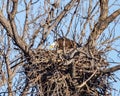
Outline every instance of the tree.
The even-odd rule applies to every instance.
[[[109,96],[112,94],[111,90],[113,90],[110,84],[110,80],[114,81],[115,77],[114,72],[120,70],[119,62],[108,58],[108,54],[115,51],[119,59],[119,46],[114,46],[120,38],[120,34],[116,36],[116,26],[119,26],[119,20],[120,10],[116,3],[120,1],[115,0],[111,2],[107,0],[55,0],[7,0],[1,0],[0,3],[0,88],[0,94],[3,96],[7,95],[12,96],[16,95],[23,96],[28,96],[26,95],[35,96],[60,96]],[[65,37],[75,41],[82,46],[77,48],[72,48],[69,50],[64,49],[64,52],[58,53],[57,54],[57,50],[52,50],[48,47],[52,41],[61,37]],[[119,64],[111,67],[111,63],[114,64],[114,63]],[[114,7],[117,8],[113,12],[111,11]]]

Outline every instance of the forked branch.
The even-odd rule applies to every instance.
[[[100,0],[100,16],[97,23],[95,25],[92,32],[91,33],[88,39],[88,41],[86,45],[89,45],[89,47],[95,47],[97,39],[98,39],[103,32],[107,27],[116,17],[120,15],[120,9],[119,9],[114,12],[109,16],[107,16],[108,10],[108,0]]]

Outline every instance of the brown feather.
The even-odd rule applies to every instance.
[[[77,47],[77,43],[74,41],[67,38],[57,38],[59,39],[55,40],[56,41],[58,45],[57,48],[63,50],[64,46],[65,48],[66,49],[76,48]],[[65,44],[64,45],[64,43],[65,43]]]

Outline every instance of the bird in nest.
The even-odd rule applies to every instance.
[[[68,39],[69,38],[61,37],[63,38],[59,38],[54,41],[50,46],[50,49],[55,50],[64,51],[62,50],[67,50],[74,49],[78,47],[81,47],[81,45],[72,40]]]

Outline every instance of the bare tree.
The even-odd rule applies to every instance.
[[[0,3],[0,95],[5,96],[17,96],[15,95],[24,96],[86,96],[111,96],[113,89],[110,82],[111,79],[114,83],[117,78],[116,78],[114,73],[120,69],[120,62],[115,61],[111,56],[109,60],[109,53],[115,51],[119,60],[119,50],[120,52],[119,44],[115,47],[117,40],[119,43],[120,37],[119,30],[116,29],[119,27],[119,23],[120,7],[119,0],[114,0],[112,3],[108,0],[1,0]],[[63,47],[64,51],[58,52],[58,49],[54,50],[50,50],[49,46],[55,39],[64,37],[70,39],[75,42],[81,46],[67,50]],[[110,67],[111,63],[115,66]],[[113,8],[116,11],[112,11]]]

